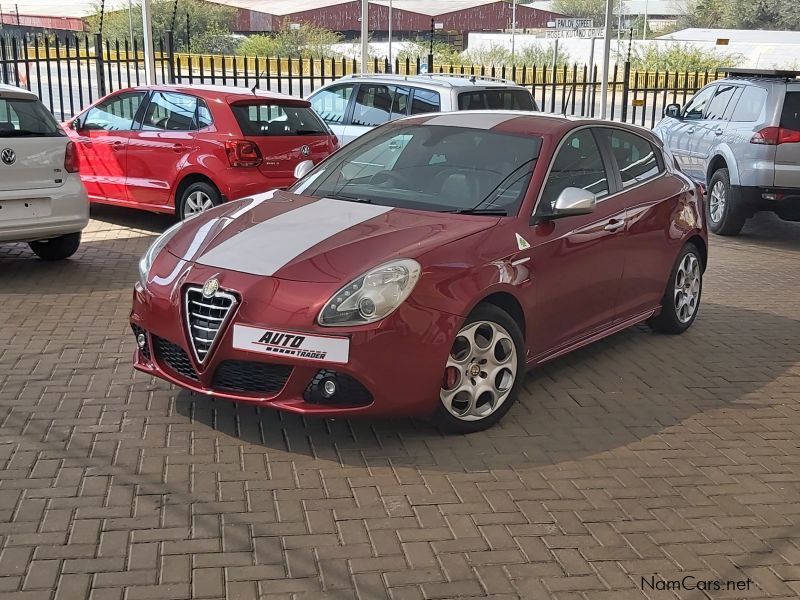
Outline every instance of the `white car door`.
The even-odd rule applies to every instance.
[[[352,119],[346,128],[345,137],[347,143],[378,126],[390,121],[408,115],[410,89],[402,86],[393,86],[376,83],[361,83],[358,88],[353,106]]]
[[[347,135],[348,110],[355,85],[354,83],[345,83],[328,87],[317,91],[308,98],[314,111],[323,119],[332,131],[339,139],[342,146],[350,140]]]

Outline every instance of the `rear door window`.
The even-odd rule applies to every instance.
[[[335,86],[318,92],[310,100],[313,110],[326,122],[332,124],[343,124],[345,120],[348,104],[354,88],[354,84]]]
[[[486,89],[476,91],[462,92],[458,97],[458,104],[459,110],[509,110],[532,111],[536,109],[531,94],[525,89]]]
[[[752,85],[745,86],[732,115],[731,120],[735,122],[754,122],[760,120],[767,101],[768,93],[766,89]]]
[[[440,94],[436,91],[418,88],[414,88],[411,109],[411,114],[414,115],[427,113],[440,112],[441,108],[441,101]]]
[[[51,137],[63,135],[56,120],[38,100],[34,99],[0,98],[0,138],[31,136]]]
[[[730,85],[721,85],[717,87],[717,92],[711,101],[709,102],[705,118],[709,120],[722,120],[725,112],[738,86]]]
[[[142,131],[189,131],[197,129],[196,120],[197,101],[195,97],[183,94],[166,92],[154,92],[145,112],[142,124]]]
[[[409,89],[379,84],[360,84],[358,90],[353,110],[352,125],[372,127],[380,125],[394,119],[407,115]]]
[[[231,108],[244,136],[287,136],[310,135],[328,135],[327,127],[317,116],[311,108],[261,103],[232,104]]]
[[[129,131],[133,129],[134,119],[145,97],[146,92],[123,92],[105,100],[88,111],[82,125],[82,129],[91,130],[120,131]]]
[[[800,91],[791,91],[786,93],[783,108],[780,125],[783,128],[798,131],[800,131]]]

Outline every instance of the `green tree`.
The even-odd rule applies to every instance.
[[[342,42],[342,34],[309,24],[303,24],[298,27],[286,27],[281,30],[270,34],[256,35],[251,36],[242,41],[237,50],[239,54],[248,56],[271,57],[292,57],[303,56],[326,57],[335,56],[330,46]]]
[[[741,55],[721,52],[685,43],[687,44],[649,44],[645,46],[634,46],[631,51],[631,65],[634,70],[645,71],[714,71],[721,68],[737,66],[744,59]],[[625,60],[627,52],[622,56],[617,56],[618,60]]]
[[[234,26],[237,12],[235,8],[199,0],[178,0],[175,22],[173,27],[174,0],[153,0],[151,4],[153,33],[156,41],[173,28],[176,50],[183,51],[187,50],[187,14],[189,23],[191,47],[192,52],[208,52],[230,43],[222,39],[230,36]],[[103,37],[112,41],[129,39],[131,27],[134,37],[141,43],[142,29],[141,0],[133,0],[130,12],[126,9],[106,12],[103,21]],[[100,21],[100,2],[95,4],[96,12],[87,18],[90,33],[99,31]]]
[[[553,11],[559,13],[572,17],[594,19],[594,27],[601,27],[605,25],[606,0],[553,0]],[[619,5],[619,0],[614,0],[614,15],[616,15]]]

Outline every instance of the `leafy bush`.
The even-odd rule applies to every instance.
[[[714,71],[721,68],[735,66],[743,61],[743,57],[738,54],[719,52],[715,50],[687,44],[650,44],[640,47],[634,46],[631,51],[631,64],[633,69],[651,71],[659,70],[686,71]],[[625,61],[626,54],[616,55],[619,61]]]
[[[247,38],[239,45],[238,54],[249,56],[272,57],[321,56],[330,57],[332,53],[330,46],[339,43],[343,39],[341,34],[323,28],[308,24],[303,24],[297,28],[288,27],[272,34],[254,35]]]
[[[471,49],[460,53],[455,50],[448,43],[434,42],[434,65],[458,65],[510,66],[514,64],[531,66],[552,65],[553,59],[553,46],[528,46],[517,51],[513,60],[511,52],[506,46],[494,44],[486,48]],[[423,61],[427,59],[429,48],[429,42],[424,40],[418,40],[409,44],[397,56],[402,62],[408,57],[410,61],[415,61],[418,55]],[[569,63],[570,59],[569,54],[563,51],[559,51],[557,64],[561,65]]]

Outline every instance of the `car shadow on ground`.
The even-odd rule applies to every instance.
[[[724,241],[746,246],[770,248],[800,252],[800,222],[784,221],[774,214],[765,212],[757,214],[746,222],[740,234],[734,237],[724,238]],[[710,235],[712,245],[721,241],[714,234]]]
[[[670,428],[711,410],[730,415],[741,409],[769,405],[771,400],[757,392],[787,375],[800,358],[800,322],[773,314],[705,302],[693,329],[681,336],[658,335],[641,325],[547,364],[529,374],[520,400],[499,424],[486,432],[463,436],[446,436],[429,424],[411,419],[361,419],[339,420],[307,419],[301,416],[179,392],[175,404],[177,412],[222,433],[265,448],[268,453],[302,453],[311,458],[334,461],[351,467],[385,465],[468,471],[504,468],[522,469],[571,461],[644,441],[651,436],[668,433]],[[737,354],[725,353],[726,359],[715,359],[717,346],[737,346]]]
[[[176,216],[172,214],[155,213],[146,211],[109,205],[93,204],[90,213],[93,220],[105,222],[112,225],[150,232],[157,234],[162,232],[177,222]]]

